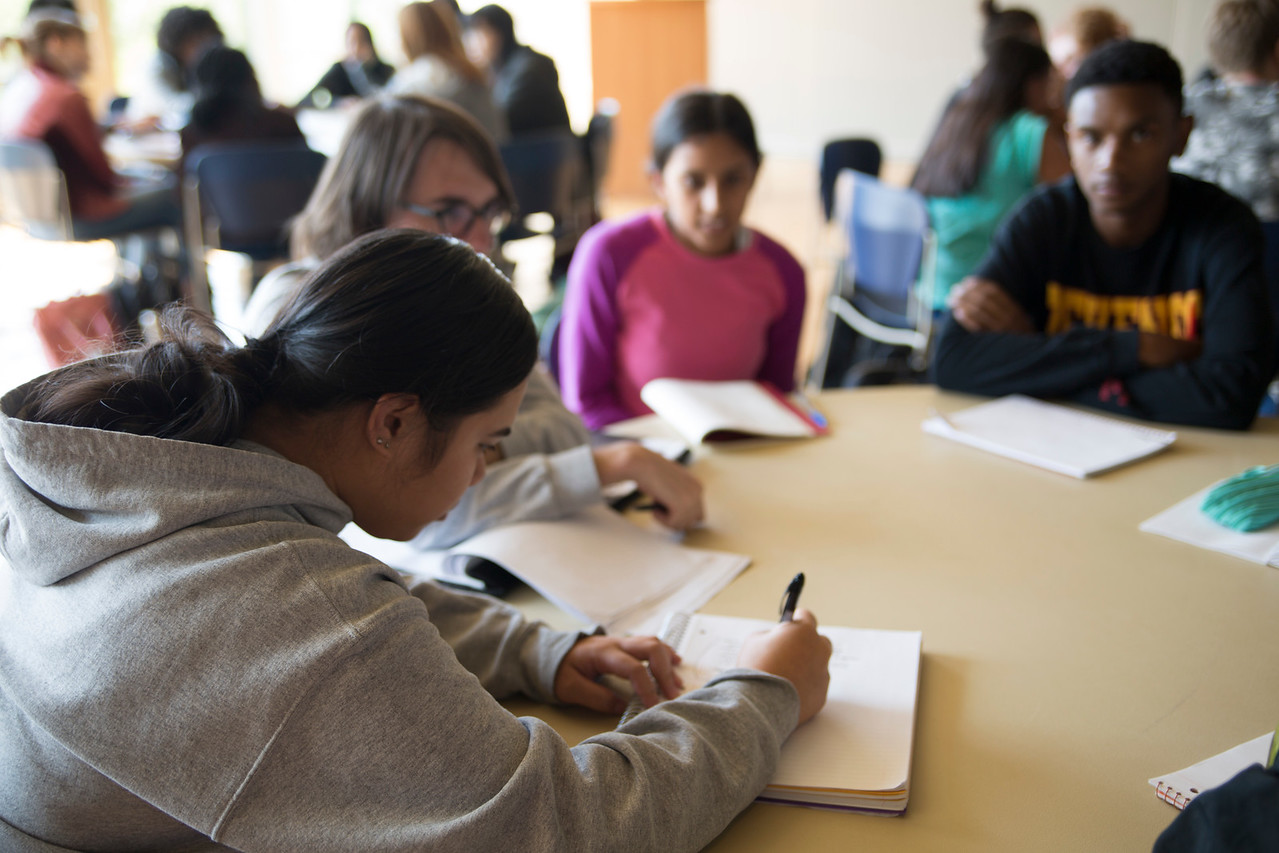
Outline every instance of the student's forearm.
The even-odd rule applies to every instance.
[[[1162,369],[1141,371],[1125,378],[1119,388],[1088,388],[1075,398],[1080,402],[1117,412],[1163,422],[1223,429],[1246,429],[1252,424],[1273,372],[1273,365],[1268,369],[1269,360],[1235,354],[1228,358],[1208,357]]]
[[[1047,397],[1070,396],[1098,386],[1108,379],[1127,376],[1138,370],[1136,332],[1076,329],[1060,335],[991,333],[975,335],[949,319],[944,325],[933,361],[933,378],[938,386],[950,390],[994,396],[1016,393]]]
[[[493,526],[523,521],[559,519],[598,503],[601,499],[600,484],[590,446],[582,446],[555,454],[535,454],[504,460],[491,466],[484,479],[467,490],[445,519],[428,525],[413,540],[414,546],[424,550],[448,548]]]

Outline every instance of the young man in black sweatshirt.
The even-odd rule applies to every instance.
[[[954,288],[933,363],[934,381],[944,389],[991,395],[1018,393],[1060,398],[1151,420],[1246,430],[1275,371],[1275,348],[1263,273],[1262,229],[1248,207],[1216,186],[1168,172],[1169,160],[1183,150],[1193,121],[1182,113],[1182,79],[1179,65],[1161,46],[1122,40],[1090,54],[1067,88],[1068,136],[1074,176],[1032,195],[1004,221],[978,270]]]

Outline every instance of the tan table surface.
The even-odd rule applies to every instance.
[[[1279,720],[1279,571],[1138,531],[1139,523],[1208,484],[1256,464],[1279,462],[1279,422],[1265,420],[1244,434],[1181,428],[1176,446],[1158,457],[1081,482],[923,433],[919,426],[931,407],[949,413],[980,401],[920,386],[828,392],[817,400],[833,425],[827,438],[700,449],[693,468],[707,486],[709,526],[687,536],[689,545],[749,553],[755,562],[704,609],[708,612],[764,618],[774,613],[784,585],[798,569],[809,576],[803,600],[824,622],[861,627],[922,630],[924,647],[909,809],[898,819],[757,804],[745,811],[709,849],[718,851],[767,850],[951,851],[1146,850],[1178,812],[1156,798],[1146,779],[1193,763],[1272,729]],[[572,743],[613,726],[611,718],[514,701],[511,710],[543,716]],[[563,627],[567,618],[529,592],[514,603]]]
[[[179,133],[171,131],[157,131],[128,135],[115,132],[107,134],[104,139],[104,149],[115,167],[126,167],[141,164],[149,164],[168,169],[175,169],[182,154]]]

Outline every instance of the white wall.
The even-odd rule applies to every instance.
[[[888,159],[914,160],[922,151],[943,104],[957,85],[978,66],[980,21],[977,0],[802,0],[709,0],[711,86],[736,92],[751,108],[764,149],[773,156],[815,158],[824,141],[842,136],[869,135],[878,138]],[[1168,45],[1191,75],[1205,62],[1204,25],[1213,0],[1110,0],[1109,5],[1129,21],[1136,37]],[[1009,0],[1007,4],[1035,9],[1046,29],[1065,17],[1078,0]]]

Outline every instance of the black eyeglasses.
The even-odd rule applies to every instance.
[[[463,201],[449,201],[436,209],[410,202],[402,202],[401,208],[418,215],[435,219],[438,223],[441,232],[453,237],[462,238],[471,231],[477,221],[484,220],[488,225],[490,233],[495,236],[509,224],[510,213],[499,199],[494,199],[482,208],[478,209]]]

